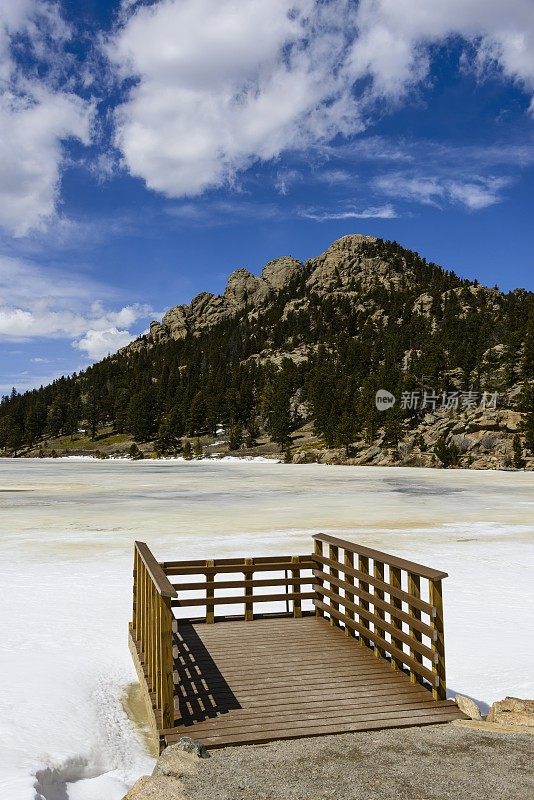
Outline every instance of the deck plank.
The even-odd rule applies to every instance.
[[[405,673],[393,670],[387,661],[376,658],[371,649],[359,646],[357,640],[344,636],[344,632],[320,617],[306,616],[296,619],[284,617],[244,620],[220,621],[210,625],[179,621],[174,638],[176,719],[174,728],[163,732],[168,745],[186,734],[202,741],[208,747],[216,747],[384,728],[444,723],[463,716],[453,702],[434,700],[430,691],[419,684],[413,684]]]

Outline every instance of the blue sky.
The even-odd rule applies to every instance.
[[[529,0],[359,0],[159,0],[152,2],[89,0],[7,0],[0,8],[0,392],[40,385],[61,374],[79,370],[138,335],[169,306],[189,301],[199,291],[222,292],[229,272],[242,265],[257,273],[269,259],[287,254],[306,260],[346,233],[364,232],[395,240],[458,273],[507,290],[520,286],[534,290],[532,239],[534,148],[534,4]]]

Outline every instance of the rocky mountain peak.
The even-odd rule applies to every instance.
[[[289,256],[283,256],[267,263],[258,278],[245,268],[239,268],[230,274],[223,295],[218,296],[208,292],[202,292],[193,299],[189,305],[179,305],[166,312],[161,323],[151,323],[149,338],[151,342],[159,342],[169,338],[174,339],[183,339],[190,333],[199,333],[225,319],[236,316],[247,309],[252,311],[266,305],[279,292],[286,288],[295,276],[304,274],[305,266],[299,261]]]
[[[295,258],[288,256],[283,256],[267,263],[263,269],[261,275],[261,279],[271,288],[277,290],[283,290],[297,274],[303,274],[305,268],[303,264]]]
[[[285,319],[294,312],[304,313],[309,303],[310,294],[321,296],[342,295],[360,305],[374,288],[380,287],[391,293],[408,288],[415,280],[412,255],[393,243],[389,244],[373,236],[356,233],[343,236],[335,241],[322,253],[304,264],[290,256],[283,256],[268,262],[258,277],[242,266],[230,274],[225,290],[221,296],[206,292],[197,295],[189,305],[180,305],[170,309],[164,316],[161,324],[152,324],[148,341],[154,343],[171,339],[183,339],[189,334],[197,335],[227,319],[248,317],[250,321],[269,308],[281,293],[285,293],[285,306],[280,318]],[[414,305],[414,313],[431,317],[433,298],[423,292]],[[129,347],[138,347],[136,342]],[[372,313],[378,312],[373,306]],[[306,279],[299,282],[296,278]]]

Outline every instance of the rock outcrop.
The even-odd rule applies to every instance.
[[[224,294],[220,296],[205,292],[196,296],[189,305],[179,305],[166,312],[161,323],[152,322],[148,336],[148,341],[159,342],[168,339],[183,339],[189,334],[197,335],[222,321],[268,309],[278,295],[300,280],[305,280],[306,287],[319,296],[342,294],[356,298],[372,286],[379,285],[391,291],[409,283],[411,276],[410,270],[405,263],[395,265],[380,257],[367,257],[365,245],[377,242],[376,237],[357,234],[345,236],[336,241],[319,256],[304,264],[289,256],[280,257],[267,263],[258,277],[241,267],[230,274]],[[283,313],[287,315],[297,305],[300,310],[304,310],[308,303],[290,298]]]
[[[156,342],[172,339],[183,339],[189,334],[197,335],[203,331],[223,321],[268,307],[270,301],[293,281],[304,273],[304,265],[296,259],[286,256],[274,260],[265,265],[260,276],[256,277],[244,268],[240,268],[231,273],[222,296],[204,292],[196,296],[189,305],[179,305],[166,312],[161,323],[153,322],[150,327],[149,340]]]

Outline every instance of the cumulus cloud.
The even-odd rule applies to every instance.
[[[59,14],[57,5],[39,0],[19,0],[0,5],[0,175],[0,226],[20,237],[35,229],[42,229],[56,212],[61,171],[65,158],[62,142],[71,138],[77,139],[84,143],[89,143],[93,110],[92,105],[68,89],[58,87],[58,82],[63,81],[61,48],[71,34]],[[21,35],[25,40],[26,60],[23,65],[16,57],[14,44]]]
[[[113,310],[94,298],[113,295],[113,290],[81,277],[72,277],[54,270],[44,270],[30,263],[0,255],[0,341],[27,341],[41,338],[70,340],[74,347],[84,352],[92,359],[97,359],[115,351],[132,340],[136,336],[129,330],[132,326],[153,316],[153,311],[148,305],[130,304]]]
[[[124,3],[120,25],[106,47],[108,56],[121,78],[134,82],[116,115],[116,143],[131,174],[143,179],[148,187],[171,197],[194,195],[233,180],[237,172],[250,166],[254,161],[274,159],[284,151],[305,149],[314,144],[361,132],[372,119],[373,106],[379,98],[395,105],[428,76],[433,46],[461,36],[468,45],[465,63],[482,77],[489,66],[530,93],[534,90],[534,23],[531,0],[443,0],[439,4],[431,0],[362,0],[357,4],[348,0],[269,0],[161,0],[151,5]]]
[[[440,206],[441,202],[455,203],[465,206],[468,210],[475,211],[493,205],[501,201],[501,190],[510,184],[510,179],[503,177],[492,177],[472,176],[464,180],[454,179],[433,175],[414,175],[401,172],[395,172],[377,177],[373,182],[374,188],[380,192],[389,196],[418,202],[427,205]]]
[[[94,329],[88,330],[86,334],[74,343],[75,347],[85,352],[90,359],[95,360],[103,358],[109,354],[114,352],[132,342],[132,334],[127,330],[122,330],[115,327],[109,327],[102,330]]]
[[[337,72],[338,62],[344,50],[350,27],[344,28],[344,2],[315,3],[310,0],[187,0],[164,0],[156,5],[137,7],[109,45],[108,53],[122,77],[138,79],[125,103],[118,109],[116,141],[131,173],[144,179],[149,187],[170,196],[193,195],[230,180],[237,171],[250,165],[255,159],[275,159],[283,150],[363,128],[357,103],[346,91],[346,82]]]

